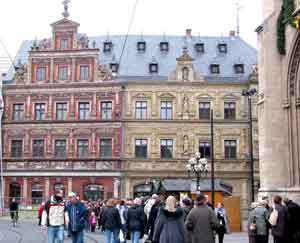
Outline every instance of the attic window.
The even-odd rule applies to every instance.
[[[61,39],[60,42],[60,49],[63,50],[68,49],[68,39]]]
[[[236,74],[243,74],[244,72],[244,64],[235,64],[234,66],[234,70]]]
[[[141,41],[137,42],[137,50],[140,52],[145,52],[146,48],[146,42],[144,41]]]
[[[107,53],[112,51],[112,42],[110,41],[105,41],[103,45],[103,52]]]
[[[110,63],[110,68],[113,73],[117,73],[119,68],[119,64],[117,63]]]
[[[211,64],[210,66],[210,70],[211,74],[219,74],[220,72],[220,65],[218,64]]]
[[[227,44],[219,44],[218,47],[219,53],[226,54],[227,52]]]
[[[158,73],[158,64],[156,63],[150,63],[149,66],[149,72],[152,73]]]
[[[161,42],[160,43],[160,51],[163,52],[168,52],[169,50],[169,43],[165,41]]]
[[[196,42],[195,47],[196,52],[202,54],[200,53],[204,53],[205,49],[204,48],[204,43],[197,43]]]

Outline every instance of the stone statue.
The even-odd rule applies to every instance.
[[[62,14],[64,18],[68,18],[70,14],[69,15],[68,9],[68,5],[70,2],[70,0],[65,0],[62,2],[64,6],[64,12]]]
[[[183,81],[188,81],[189,79],[189,69],[186,67],[185,66],[182,70],[182,77]]]
[[[25,64],[24,63],[23,65],[19,59],[19,63],[15,66],[15,80],[18,82],[22,81],[21,82],[25,80],[25,75],[27,72],[27,68]]]
[[[183,138],[183,153],[186,154],[188,153],[189,145],[188,137],[186,134]]]
[[[184,94],[183,103],[183,113],[187,114],[188,112],[189,114],[189,100],[187,96],[185,95]]]

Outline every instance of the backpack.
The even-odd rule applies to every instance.
[[[271,225],[271,226],[275,226],[277,225],[278,215],[278,211],[274,208],[270,215],[269,220],[268,220]]]

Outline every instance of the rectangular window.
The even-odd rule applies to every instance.
[[[210,119],[210,114],[211,110],[210,106],[211,106],[210,102],[200,102],[199,105],[199,119]]]
[[[138,158],[147,158],[147,139],[136,139],[135,142],[135,157]]]
[[[81,102],[83,103],[79,103],[79,119],[81,120],[85,120],[89,119],[90,107],[90,106],[88,102]]]
[[[211,74],[220,74],[220,68],[219,64],[213,64],[209,66],[211,67],[210,68]]]
[[[234,67],[235,73],[238,74],[243,74],[244,72],[244,64],[235,64]]]
[[[236,118],[236,106],[235,102],[225,102],[224,105],[224,119],[233,120]]]
[[[211,156],[211,151],[210,144],[211,143],[207,142],[200,141],[199,146],[199,151],[201,154],[201,158],[205,158],[209,159]]]
[[[33,140],[33,157],[36,158],[40,158],[44,157],[44,141],[43,139],[39,139],[37,140]]]
[[[36,104],[35,105],[35,120],[44,120],[45,118],[46,113],[44,112],[46,112],[45,109],[45,104],[43,103],[38,103]]]
[[[36,73],[36,80],[38,81],[42,81],[46,80],[46,69],[47,71],[46,67],[38,67]]]
[[[137,101],[136,104],[136,108],[135,115],[136,119],[147,119],[147,102],[145,101]]]
[[[58,70],[58,80],[67,80],[68,78],[68,66],[60,66]]]
[[[88,157],[89,155],[89,143],[88,139],[81,139],[77,141],[77,156],[80,158]]]
[[[162,139],[161,142],[160,147],[161,145],[161,158],[166,159],[172,158],[173,156],[173,139]]]
[[[220,44],[218,45],[219,53],[223,53],[223,54],[227,53],[227,44]]]
[[[161,104],[161,119],[167,120],[171,120],[172,118],[172,101],[162,101]]]
[[[112,102],[101,102],[101,119],[106,120],[111,120],[112,118]]]
[[[21,140],[12,140],[11,143],[11,157],[14,158],[21,158],[23,154],[23,141]]]
[[[59,120],[66,120],[67,118],[67,103],[56,103],[56,119]]]
[[[103,158],[108,158],[112,157],[112,139],[100,139],[100,156]]]
[[[89,66],[80,66],[80,80],[88,80],[89,78]]]
[[[67,49],[68,49],[68,39],[61,39],[60,42],[60,49],[64,50]]]
[[[55,157],[60,158],[65,158],[66,156],[66,140],[56,140],[55,143]]]
[[[22,120],[23,120],[24,116],[24,105],[22,104],[13,104],[13,120],[17,121]]]
[[[237,144],[236,140],[225,140],[224,143],[225,147],[224,151],[225,149],[225,159],[236,159],[237,157]]]

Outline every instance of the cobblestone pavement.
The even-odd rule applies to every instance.
[[[18,224],[16,228],[13,228],[9,220],[5,219],[0,219],[0,243],[47,243],[46,230],[42,230],[41,228],[37,226],[35,222],[31,220],[22,221]],[[248,243],[248,239],[247,234],[243,233],[234,233],[229,235],[225,235],[224,243]],[[98,232],[94,233],[85,233],[85,243],[104,243],[104,239],[102,235]],[[70,239],[66,238],[65,243],[71,243]]]

